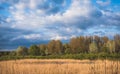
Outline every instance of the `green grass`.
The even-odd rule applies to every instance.
[[[55,55],[41,56],[8,56],[10,55],[6,56],[2,56],[0,57],[0,61],[5,60],[10,60],[23,59],[78,59],[82,60],[86,59],[93,60],[101,59],[105,60],[103,59],[116,60],[120,60],[120,54],[111,54],[103,53],[95,54],[91,53],[87,54],[80,53],[82,54],[69,54],[59,55]]]

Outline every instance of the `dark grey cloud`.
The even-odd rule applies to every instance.
[[[49,41],[45,40],[35,40],[37,41],[33,40],[35,41],[24,39],[26,38],[21,38],[23,37],[13,40],[12,39],[22,35],[27,35],[33,33],[35,32],[33,32],[24,30],[20,30],[6,27],[0,27],[0,50],[9,49],[15,49],[19,46],[24,46],[28,47],[33,44],[47,43]]]

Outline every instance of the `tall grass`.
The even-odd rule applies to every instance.
[[[102,60],[93,60],[95,61],[87,60],[76,60],[62,59],[64,60],[60,59],[53,59],[55,60],[48,59],[50,60],[46,59],[42,60],[38,59],[25,59],[23,60],[4,61],[1,61],[0,64],[0,74],[120,74],[120,61],[116,61]]]

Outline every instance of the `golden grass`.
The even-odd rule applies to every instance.
[[[0,74],[120,74],[120,61],[116,61],[102,60],[97,60],[93,61],[87,60],[77,60],[61,59],[48,59],[50,60],[46,59],[42,60],[38,59],[25,59],[23,60],[4,61],[1,61],[0,64]]]

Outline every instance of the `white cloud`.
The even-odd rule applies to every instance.
[[[48,35],[34,34],[21,35],[13,38],[12,37],[11,41],[22,39],[31,40],[67,40],[71,37],[65,36],[64,36],[54,33],[50,33],[49,37]]]
[[[98,0],[95,2],[102,6],[106,6],[110,5],[111,1],[112,0],[109,0],[105,1],[105,2],[101,0]]]
[[[27,35],[22,35],[12,38],[11,41],[12,41],[20,39],[33,40],[37,40],[42,39],[42,36],[39,34],[29,34]]]
[[[81,16],[87,16],[89,14],[90,10],[89,8],[90,2],[89,0],[74,0],[71,5],[71,7],[62,15],[67,18],[71,18]]]
[[[22,11],[22,9],[23,11],[26,6],[26,4],[21,2],[15,5],[16,9],[18,9]]]
[[[48,25],[53,25],[57,22],[62,22],[60,23],[66,24],[75,23],[77,18],[80,17],[87,17],[89,15],[90,11],[90,1],[88,0],[71,0],[73,1],[70,7],[62,14],[59,13],[55,14],[47,15],[44,10],[40,9],[36,9],[36,5],[38,5],[38,3],[42,3],[41,4],[46,0],[31,0],[27,3],[23,3],[22,1],[19,3],[14,5],[12,8],[16,9],[13,11],[13,9],[10,11],[13,17],[11,19],[16,22],[13,24],[15,28],[24,29],[28,29],[33,30],[41,28],[41,26],[44,27]],[[27,9],[30,11],[28,12],[27,13],[25,9],[29,7],[33,9]]]
[[[49,39],[52,40],[66,40],[70,39],[66,36],[54,35],[56,36],[53,36]]]
[[[69,28],[66,28],[67,33],[68,32],[69,32],[73,31]]]
[[[26,39],[40,39],[42,36],[39,34],[31,34],[29,35],[24,35],[22,36]]]
[[[90,1],[88,0],[73,0],[73,1],[70,7],[68,7],[70,8],[66,10],[65,13],[62,14],[62,15],[58,13],[59,14],[52,15],[47,17],[48,19],[54,22],[60,21],[58,22],[64,22],[64,24],[68,24],[75,23],[76,22],[76,18],[77,19],[80,17],[88,17],[89,13],[90,13],[92,8],[91,9]]]
[[[6,21],[7,22],[9,23],[11,20],[10,18],[7,18]]]

